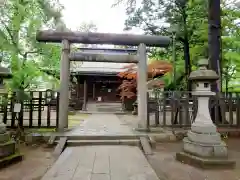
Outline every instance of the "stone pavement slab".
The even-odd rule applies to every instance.
[[[132,128],[128,125],[123,123],[115,114],[92,114],[87,117],[84,122],[72,130],[66,133],[65,135],[70,136],[74,136],[74,135],[78,136],[83,135],[117,135],[126,134],[130,135],[133,134]]]
[[[76,180],[80,179],[87,180],[159,180],[156,174],[141,151],[138,147],[128,146],[82,146],[80,147],[68,147],[62,154],[56,162],[52,167],[45,175],[41,180]]]

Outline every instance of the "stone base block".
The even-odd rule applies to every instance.
[[[235,161],[227,159],[220,159],[214,158],[210,159],[201,157],[199,157],[183,152],[181,152],[176,154],[176,160],[180,161],[182,163],[188,164],[198,168],[207,169],[231,169],[235,168],[236,163],[235,162]]]
[[[6,158],[0,158],[0,169],[7,167],[7,166],[18,162],[22,160],[23,159],[23,155],[18,153],[16,153],[10,156],[4,157]]]
[[[209,132],[209,134],[217,132],[217,130],[215,129],[217,129],[215,125],[211,123],[206,124],[207,123],[201,123],[202,121],[202,119],[198,120],[200,119],[195,119],[195,121],[191,126],[191,130],[194,132],[200,133],[204,133],[208,134]],[[209,121],[211,122],[211,120]]]
[[[203,143],[196,142],[189,140],[187,137],[183,139],[184,146],[183,147],[184,152],[186,152],[200,157],[207,158],[227,158],[228,156],[227,148],[225,143],[220,141],[219,144],[215,144]]]
[[[208,133],[204,134],[206,133],[197,133],[192,131],[188,131],[187,135],[189,140],[195,142],[199,143],[214,144],[219,144],[221,141],[221,136],[218,132],[209,134]]]
[[[25,142],[28,144],[32,144],[39,143],[43,141],[43,136],[41,134],[37,133],[32,133],[25,136]]]
[[[11,155],[15,153],[15,142],[13,141],[8,141],[8,142],[1,144],[0,145],[0,158],[3,158]]]
[[[1,134],[0,132],[0,144],[3,143],[8,142],[10,139],[10,134],[7,132]]]

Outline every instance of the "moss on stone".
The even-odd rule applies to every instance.
[[[0,148],[4,146],[5,146],[15,143],[13,140],[9,140],[9,141],[2,143],[0,143]]]
[[[5,157],[1,159],[0,160],[0,169],[3,168],[5,168],[7,166],[20,161],[23,159],[23,155],[21,153],[17,152],[15,152],[15,154]]]
[[[6,132],[7,133],[1,134],[0,135],[0,144],[7,142],[11,140],[10,135],[10,134]]]

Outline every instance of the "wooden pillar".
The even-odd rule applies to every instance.
[[[69,99],[69,87],[70,69],[70,62],[68,56],[69,58],[70,49],[70,45],[69,41],[65,40],[63,40],[62,43],[62,50],[60,66],[60,90],[59,109],[59,131],[61,131],[65,130],[63,129],[68,127],[68,117]]]
[[[138,59],[137,78],[137,83],[138,101],[138,120],[139,120],[138,124],[138,128],[142,129],[147,131],[149,127],[148,128],[147,117],[147,62],[146,45],[144,44],[140,44],[138,48]]]
[[[87,81],[85,78],[84,83],[84,90],[83,103],[83,109],[81,110],[86,111],[87,109]]]
[[[79,76],[77,78],[77,90],[76,88],[77,92],[77,98],[80,99],[81,99],[81,84]]]
[[[80,97],[80,84],[78,80],[76,88],[77,94],[77,99],[80,99],[81,95]]]
[[[93,85],[93,100],[95,100],[95,82]]]

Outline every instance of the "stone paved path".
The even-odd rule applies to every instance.
[[[78,179],[87,180],[159,180],[156,174],[153,170],[150,165],[141,151],[138,147],[130,146],[83,146],[79,147],[68,147],[63,153],[53,166],[45,175],[41,180],[80,180]]]
[[[87,180],[159,180],[156,174],[141,151],[139,147],[135,146],[111,145],[113,146],[105,145],[89,146],[67,147],[53,166],[45,175],[41,180],[80,180],[78,179]],[[115,135],[113,136],[122,135],[134,135],[132,128],[121,120],[114,114],[93,114],[88,116],[84,122],[78,127],[69,132],[65,135],[74,136],[97,136],[104,135],[108,136]]]
[[[94,103],[89,102],[87,105],[87,111],[90,112],[108,112],[113,113],[124,112],[122,111],[122,107],[121,103],[115,103],[99,102],[92,102]]]
[[[133,133],[132,128],[128,125],[119,119],[116,115],[112,114],[93,114],[88,116],[82,124],[71,131],[66,133],[66,135],[132,135]]]

